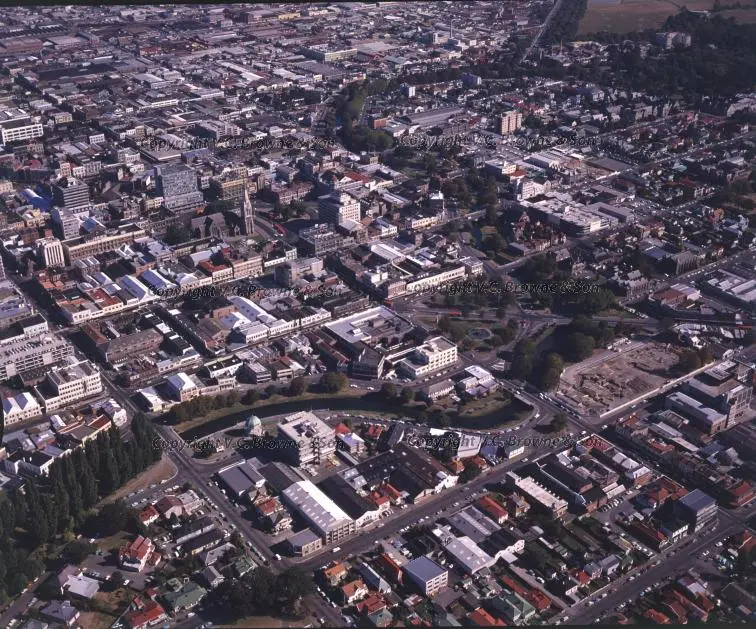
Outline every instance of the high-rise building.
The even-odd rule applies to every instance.
[[[522,115],[520,112],[512,110],[504,113],[500,116],[499,123],[499,132],[501,135],[505,135],[513,133],[522,126]]]
[[[163,198],[163,204],[169,209],[178,211],[195,208],[203,203],[203,195],[198,189],[197,174],[193,169],[182,164],[171,164],[171,165],[156,167],[156,193]]]
[[[360,221],[360,203],[357,199],[346,193],[333,192],[332,194],[319,197],[319,220],[326,223],[339,224],[347,220]]]
[[[62,244],[59,239],[51,237],[37,241],[37,247],[38,257],[45,267],[62,267],[66,266],[64,252]]]
[[[6,279],[5,268],[4,270],[4,265],[1,255],[0,257],[0,280],[4,280]]]
[[[59,207],[71,211],[90,207],[90,193],[89,186],[85,183],[72,177],[64,177],[52,186],[54,204]]]
[[[62,240],[66,240],[80,236],[80,228],[81,224],[79,219],[74,213],[69,210],[60,208],[54,208],[51,213],[52,219],[58,235]]]
[[[286,417],[284,421],[278,425],[278,439],[290,445],[285,450],[296,465],[303,465],[314,462],[319,465],[336,452],[334,429],[326,424],[311,412],[303,411]]]

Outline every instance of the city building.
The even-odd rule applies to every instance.
[[[522,114],[518,111],[510,111],[504,113],[499,117],[498,124],[498,132],[502,135],[512,134],[522,126]]]
[[[67,365],[54,369],[45,376],[45,380],[34,389],[37,395],[41,400],[47,414],[72,405],[79,401],[103,392],[103,387],[100,372],[92,363],[86,360],[78,361],[74,358]]]
[[[679,520],[689,525],[689,533],[694,533],[707,527],[714,523],[718,517],[718,508],[716,500],[699,489],[695,489],[674,502],[674,510]]]
[[[90,190],[88,184],[72,177],[63,177],[52,186],[53,194],[53,201],[56,206],[72,213],[76,213],[77,211],[88,210],[90,206]]]
[[[42,123],[32,122],[31,115],[18,108],[13,109],[5,108],[0,108],[0,136],[3,144],[32,140],[36,138],[43,137],[44,133]]]
[[[65,267],[66,265],[63,247],[61,241],[53,237],[48,238],[37,241],[37,250],[38,256],[44,267]]]
[[[448,367],[457,362],[458,350],[456,344],[440,336],[429,339],[415,350],[411,355],[399,362],[398,370],[414,379],[422,378],[430,374]]]
[[[336,446],[334,429],[329,426],[312,413],[307,411],[303,411],[286,417],[278,426],[278,439],[282,441],[282,452],[293,464],[301,466],[311,463],[321,464],[336,452]]]
[[[361,217],[360,212],[360,201],[347,193],[343,192],[335,192],[331,194],[319,197],[318,202],[318,217],[321,222],[337,225],[347,220],[359,222]]]
[[[507,485],[523,494],[528,500],[532,504],[539,506],[553,517],[557,518],[567,513],[568,503],[554,494],[530,477],[521,477],[514,472],[507,472]]]
[[[73,348],[67,341],[51,336],[46,336],[38,339],[24,339],[0,346],[0,381],[7,380],[17,375],[23,375],[43,367],[50,368],[73,355]]]
[[[440,590],[448,585],[448,571],[425,556],[421,556],[409,562],[402,567],[402,571],[405,576],[420,589],[421,592],[427,596],[431,597],[438,593]]]
[[[309,480],[302,480],[290,486],[282,492],[282,498],[285,504],[295,511],[308,523],[309,527],[323,539],[326,544],[336,543],[354,534],[356,530],[355,522],[336,504]]]

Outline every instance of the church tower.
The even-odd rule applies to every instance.
[[[246,187],[245,188],[242,204],[241,216],[242,222],[242,233],[247,236],[251,236],[254,232],[254,206],[249,197]]]

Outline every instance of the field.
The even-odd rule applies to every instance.
[[[669,0],[589,0],[587,11],[580,25],[579,34],[583,34],[604,31],[622,33],[660,27],[669,16],[677,13],[680,7],[685,7],[691,10],[710,10],[714,5],[715,0],[677,0],[673,3]],[[756,22],[756,4],[751,0],[740,1],[747,8],[724,11],[718,14],[724,17],[733,17],[740,22]],[[720,4],[727,5],[736,3],[725,0]]]

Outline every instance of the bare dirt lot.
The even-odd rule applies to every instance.
[[[177,471],[175,466],[167,456],[163,454],[163,458],[157,463],[119,489],[119,490],[105,499],[102,503],[112,502],[124,498],[133,492],[146,488],[153,484],[172,478]]]
[[[559,385],[558,393],[577,407],[602,413],[663,385],[667,380],[672,378],[670,371],[678,362],[678,354],[663,344],[649,341],[627,352],[609,357],[606,361],[589,363],[584,366],[578,364],[566,370]]]

